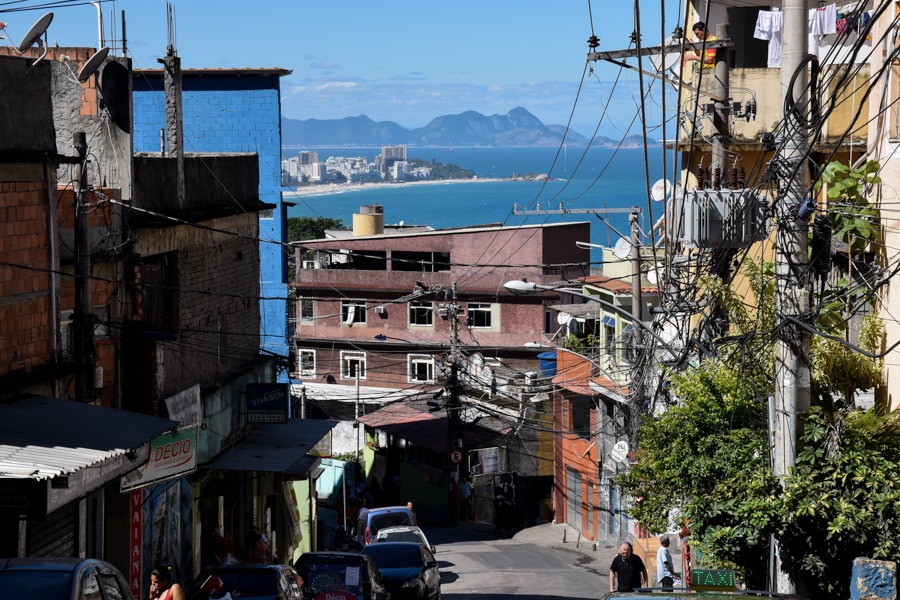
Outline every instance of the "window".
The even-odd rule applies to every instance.
[[[300,323],[312,323],[314,320],[314,301],[310,298],[300,298],[297,303],[299,312],[299,319]]]
[[[578,396],[570,398],[570,406],[572,422],[571,421],[572,433],[582,438],[587,439],[591,438],[591,413],[592,403],[590,397],[584,396]]]
[[[301,378],[314,378],[316,374],[316,354],[315,350],[305,349],[299,349],[297,353],[298,367],[298,373]]]
[[[341,379],[357,379],[364,380],[366,376],[366,354],[363,352],[357,352],[341,351]]]
[[[274,217],[274,209],[270,208],[271,209],[265,209],[260,211],[259,214],[259,218],[262,219],[273,219]]]
[[[365,324],[367,321],[366,305],[364,301],[354,300],[344,300],[342,303],[342,308],[341,317],[343,323],[351,326],[354,324]]]
[[[409,383],[434,383],[434,358],[427,355],[409,355],[408,360]]]
[[[476,328],[490,328],[492,325],[492,312],[490,303],[480,303],[474,302],[468,304],[467,311],[467,323],[469,327]]]
[[[428,301],[411,301],[409,304],[409,325],[428,326],[433,326],[433,303]]]

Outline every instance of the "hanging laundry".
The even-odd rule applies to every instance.
[[[767,66],[770,68],[776,68],[781,66],[782,43],[783,18],[783,13],[779,11],[772,11],[760,10],[758,14],[756,25],[754,31],[754,38],[769,41],[768,56]]]
[[[836,33],[837,12],[835,4],[831,4],[824,7],[809,9],[808,26],[808,49],[809,53],[818,56],[819,44],[822,36],[830,34]]]

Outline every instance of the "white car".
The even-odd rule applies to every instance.
[[[417,526],[395,526],[386,528],[379,530],[373,543],[390,542],[415,542],[423,545],[433,553],[437,551],[430,543],[422,530]]]

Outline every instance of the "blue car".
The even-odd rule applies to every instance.
[[[439,600],[441,595],[441,583],[438,563],[430,550],[421,544],[412,542],[381,542],[366,546],[362,553],[369,556],[374,560],[392,600],[408,599],[415,600]]]
[[[85,599],[134,600],[128,584],[123,576],[115,566],[102,560],[70,558],[0,558],[0,598],[39,598],[43,600],[81,600]]]

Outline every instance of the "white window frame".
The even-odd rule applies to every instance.
[[[493,306],[491,303],[481,302],[470,302],[467,306],[467,314],[466,312],[468,326],[471,328],[480,329],[491,329],[493,326]],[[477,325],[474,323],[473,314],[487,314],[488,324],[486,325]]]
[[[344,299],[341,303],[341,320],[344,325],[365,325],[367,322],[367,313],[365,300]],[[349,318],[352,310],[352,320]]]
[[[420,354],[408,354],[408,382],[419,384],[435,382],[435,361],[433,356]],[[415,378],[415,372],[414,365],[423,364],[427,365],[428,373],[429,376],[424,379]]]
[[[302,324],[310,324],[314,322],[315,318],[315,302],[312,298],[300,297],[297,301],[298,320]],[[303,308],[305,302],[308,302],[309,310],[307,315],[304,311]]]
[[[354,351],[340,351],[340,376],[342,380],[356,380],[356,376],[350,368],[351,362],[356,362],[359,375],[359,380],[366,380],[367,358],[366,352]]]
[[[316,375],[316,350],[312,349],[297,349],[297,370],[299,377],[314,378]],[[303,354],[311,355],[312,360],[311,363],[311,368],[303,368]]]
[[[413,300],[408,303],[408,325],[415,327],[434,327],[434,303],[430,301]],[[414,322],[414,315],[420,315],[428,322]]]

